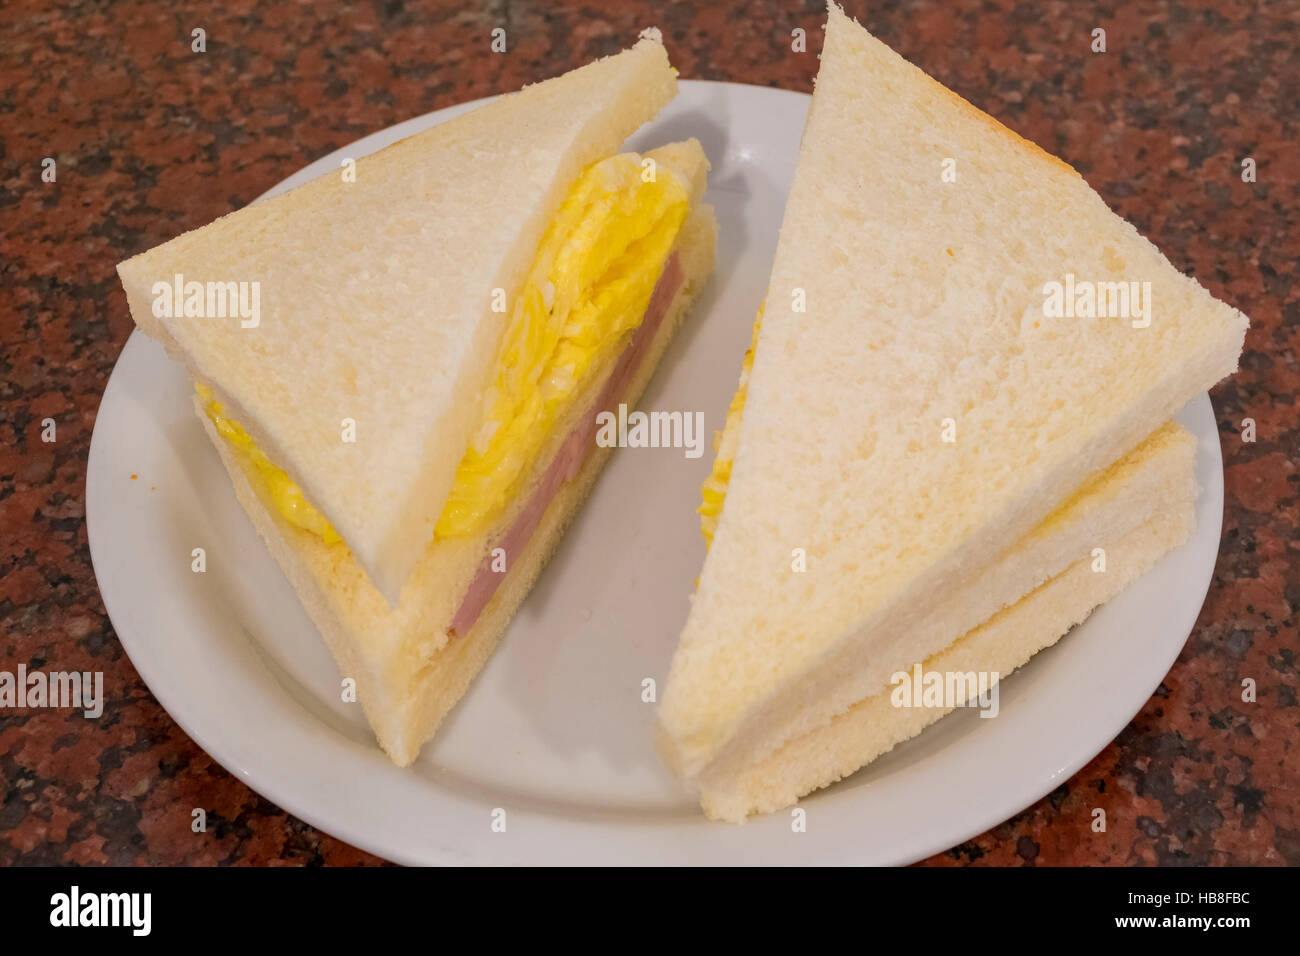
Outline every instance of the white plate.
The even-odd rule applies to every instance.
[[[642,678],[663,680],[704,553],[694,508],[712,455],[688,461],[679,450],[627,449],[617,452],[549,567],[519,612],[502,647],[412,769],[397,769],[379,752],[357,706],[340,703],[335,665],[241,509],[189,403],[186,374],[151,341],[134,333],[119,359],[100,408],[89,458],[87,516],[91,553],[106,607],[131,660],[159,701],[194,740],[241,780],[290,812],[358,847],[406,863],[903,863],[946,849],[995,825],[1054,789],[1114,738],[1167,673],[1197,617],[1216,558],[1222,512],[1222,471],[1216,427],[1207,396],[1196,398],[1178,418],[1200,438],[1198,526],[1193,540],[1004,685],[998,720],[960,711],[843,783],[806,799],[808,832],[793,834],[786,812],[735,826],[708,823],[662,767],[652,745],[653,706],[640,702]],[[696,135],[714,164],[709,191],[721,225],[716,277],[668,352],[641,406],[705,411],[708,434],[721,426],[766,282],[809,98],[804,94],[738,85],[686,81],[673,104],[631,143],[635,149]],[[271,191],[279,192],[471,107],[467,103],[395,126],[314,163]],[[191,548],[207,548],[207,573],[191,572]],[[495,807],[508,811],[506,833],[490,829]]]

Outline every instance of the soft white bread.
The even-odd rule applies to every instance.
[[[970,580],[1063,501],[1085,478],[1133,448],[1193,396],[1235,369],[1248,321],[1179,272],[1128,224],[1116,216],[1076,173],[949,92],[832,7],[820,70],[778,244],[726,501],[669,674],[659,717],[674,762],[687,776],[698,773],[789,687],[815,681],[840,655],[904,628],[934,600]],[[1154,310],[1149,327],[1135,328],[1130,317],[1048,319],[1043,289],[1071,274],[1088,281],[1149,281]],[[828,717],[855,701],[823,701]],[[947,159],[955,160],[956,182],[944,180]]]
[[[657,31],[649,31],[633,48],[500,99],[356,161],[355,182],[333,172],[279,197],[256,203],[118,265],[135,322],[206,385],[332,524],[391,604],[433,533],[480,408],[508,314],[492,310],[495,289],[514,295],[569,185],[586,165],[610,154],[675,95],[676,81]],[[187,280],[260,283],[260,325],[244,329],[239,318],[159,318],[152,311],[154,282],[171,283],[177,273]],[[340,441],[345,418],[355,422],[356,442]]]
[[[396,608],[389,608],[357,563],[342,548],[326,546],[320,538],[290,525],[260,497],[260,483],[250,483],[240,462],[200,408],[200,416],[232,479],[236,494],[330,648],[342,674],[357,680],[358,697],[383,749],[400,765],[409,764],[482,667],[595,479],[611,449],[596,447],[590,452],[578,474],[555,495],[523,552],[510,557],[509,568],[498,590],[468,633],[449,638],[447,628],[473,576],[501,533],[513,523],[533,489],[527,488],[493,531],[479,539],[457,538],[428,542]],[[712,272],[716,227],[712,207],[696,205],[676,243],[685,280],[622,399],[631,405],[637,400],[694,297]],[[646,154],[688,175],[698,200],[707,164],[698,144],[693,141]],[[539,473],[604,385],[606,373],[575,401],[571,414],[558,423],[552,440],[539,460]]]
[[[1085,619],[1095,607],[1111,599],[1149,569],[1162,555],[1187,541],[1194,523],[1193,499],[1184,491],[1151,521],[1115,541],[1106,541],[1107,572],[1097,573],[1085,558],[923,663],[924,673],[997,673],[1003,678]],[[790,741],[764,759],[729,775],[708,775],[701,780],[701,805],[710,818],[739,823],[752,814],[770,812],[795,803],[800,797],[840,780],[936,722],[954,708],[895,707],[887,690],[858,703],[826,725]]]
[[[1094,549],[1120,539],[1195,496],[1194,470],[1195,436],[1171,421],[1117,462],[1094,475],[1061,506],[971,580],[931,597],[900,630],[874,634],[870,641],[846,647],[809,681],[783,688],[760,718],[749,722],[702,772],[706,775],[728,775],[759,762],[785,742],[823,726],[845,707],[831,708],[830,701],[860,701],[885,691],[892,675],[942,651],[957,639],[1081,560],[1091,559]]]

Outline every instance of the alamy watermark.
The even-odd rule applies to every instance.
[[[84,892],[75,883],[68,891],[53,894],[50,899],[51,908],[49,922],[52,927],[61,928],[89,927],[94,928],[129,928],[136,937],[150,935],[152,899],[150,892]]]
[[[171,282],[161,280],[154,283],[150,290],[153,296],[152,315],[157,318],[240,318],[241,328],[257,328],[260,324],[260,281],[186,281],[181,273],[176,273]]]
[[[626,403],[620,403],[616,412],[605,410],[596,415],[596,444],[601,447],[638,448],[682,448],[686,458],[694,459],[702,456],[704,443],[704,412],[656,411],[646,412],[638,410],[629,412]]]
[[[1146,328],[1150,326],[1152,314],[1151,282],[1123,281],[1100,281],[1078,280],[1073,273],[1067,273],[1062,281],[1051,280],[1044,285],[1043,315],[1048,318],[1093,318],[1102,317],[1131,319],[1132,328]]]
[[[999,673],[984,671],[925,671],[918,662],[910,671],[896,671],[890,678],[891,691],[890,700],[894,707],[941,709],[948,710],[960,707],[972,707],[980,709],[980,718],[996,717],[999,711]]]
[[[81,708],[86,719],[95,719],[103,715],[103,672],[28,671],[25,665],[19,664],[16,672],[0,671],[0,708]]]

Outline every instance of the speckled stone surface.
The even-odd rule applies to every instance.
[[[629,44],[641,27],[658,24],[681,75],[811,90],[824,13],[818,3],[355,3],[230,2],[207,14],[172,4],[7,1],[0,13],[0,667],[103,670],[108,700],[100,721],[56,710],[0,710],[0,863],[347,864],[380,862],[289,816],[224,772],[177,727],[145,688],[117,641],[95,586],[82,516],[86,460],[99,397],[132,325],[113,267],[117,261],[239,207],[318,156],[400,120],[553,75]],[[1115,742],[1054,793],[1002,825],[929,861],[938,864],[1300,864],[1300,709],[1297,705],[1300,596],[1300,367],[1300,205],[1300,4],[1228,1],[1086,4],[972,0],[848,5],[884,41],[977,105],[1074,165],[1105,198],[1184,269],[1253,318],[1240,373],[1213,392],[1227,474],[1222,548],[1208,599],[1183,653],[1152,699]],[[174,807],[209,807],[209,832],[199,838],[174,819]],[[490,31],[507,28],[510,52],[490,53]],[[1090,54],[1090,30],[1106,29],[1109,53]],[[1248,416],[1257,422],[1257,441],[1243,444],[1239,425]],[[57,158],[57,183],[41,182],[41,160]],[[1258,182],[1241,182],[1240,160],[1256,159]],[[794,28],[807,30],[808,53],[789,50]],[[206,30],[207,53],[191,53],[191,30]],[[40,441],[41,421],[57,420],[57,442]],[[1240,700],[1245,676],[1258,682],[1257,702]],[[1089,827],[1098,806],[1107,813],[1107,833]]]

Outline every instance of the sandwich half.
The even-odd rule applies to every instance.
[[[609,450],[595,447],[597,412],[636,401],[690,303],[712,270],[716,224],[702,200],[708,161],[694,140],[638,154],[617,152],[623,141],[673,97],[677,83],[657,31],[651,30],[630,49],[482,106],[273,199],[257,203],[118,265],[134,320],[187,367],[195,383],[194,404],[246,510],[356,691],[381,746],[397,764],[409,764],[483,665],[594,480]]]
[[[659,714],[660,744],[669,765],[696,788],[759,764],[790,741],[818,730],[885,689],[889,675],[928,659],[1078,563],[1080,540],[1120,542],[1157,508],[1181,508],[1158,498],[1069,542],[1059,536],[1061,509],[1151,439],[1184,403],[1235,369],[1248,321],[1179,272],[1067,166],[1020,138],[909,64],[832,6],[822,59],[760,321],[702,509],[713,537],[671,667]],[[1039,621],[1044,644],[1075,622],[1064,615]],[[825,784],[812,772],[784,795]],[[1023,556],[1037,542],[1051,559]]]

